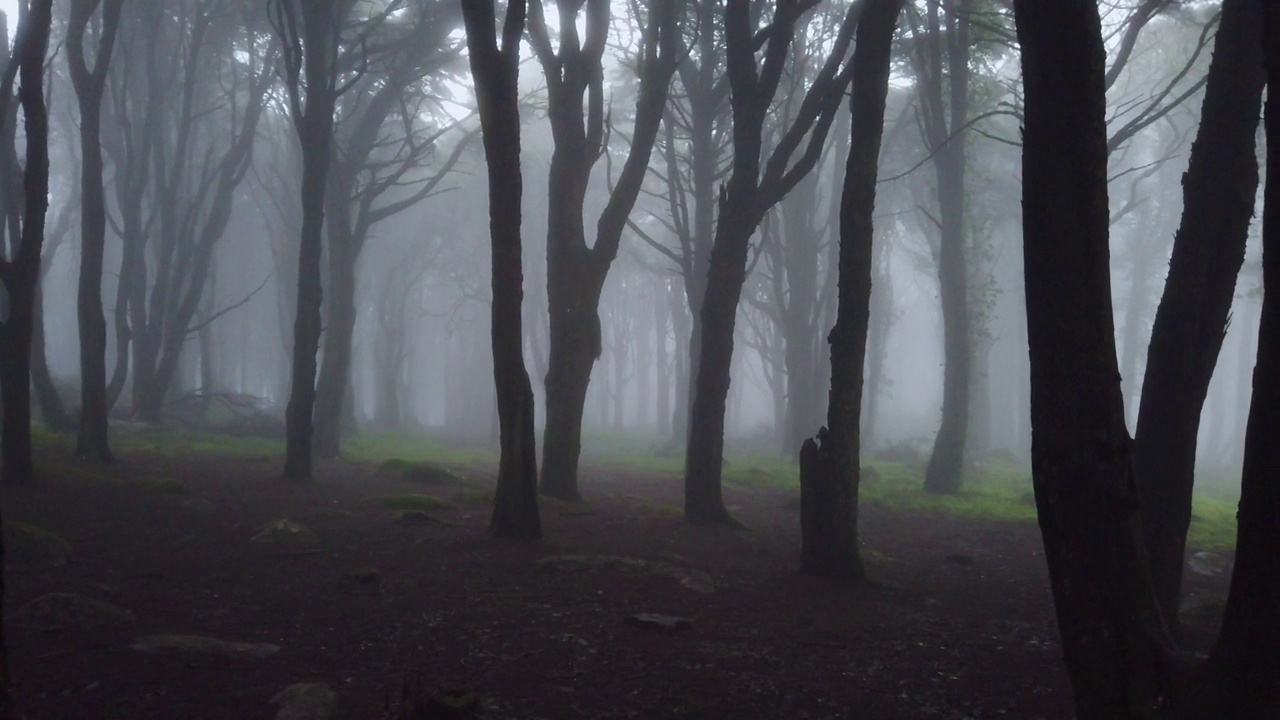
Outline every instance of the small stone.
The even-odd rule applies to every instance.
[[[216,655],[231,658],[263,659],[279,652],[281,648],[275,645],[259,643],[232,642],[206,637],[187,635],[157,635],[140,638],[129,647],[140,652],[163,654]]]
[[[272,698],[271,703],[281,705],[274,720],[330,720],[336,712],[337,694],[325,683],[297,683],[286,688]]]
[[[625,623],[633,627],[670,632],[692,630],[692,620],[680,617],[653,613],[641,613],[635,615],[631,615],[624,618]]]

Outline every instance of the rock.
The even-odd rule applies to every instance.
[[[15,612],[12,617],[15,622],[45,628],[69,628],[81,630],[119,629],[132,627],[136,622],[135,616],[130,612],[111,603],[76,594],[64,593],[51,593],[36,598]]]
[[[272,698],[271,703],[281,705],[274,720],[330,720],[336,712],[338,696],[326,683],[297,683],[286,688]]]
[[[3,535],[6,564],[31,565],[43,564],[55,566],[64,564],[71,558],[71,544],[59,535],[34,525],[6,520],[0,524],[0,531]]]
[[[692,629],[692,621],[688,618],[652,613],[641,613],[625,617],[624,621],[627,625],[639,628],[657,630],[667,632],[683,631]]]
[[[1206,551],[1202,551],[1193,554],[1188,561],[1188,565],[1193,572],[1206,576],[1215,576],[1222,573],[1228,566],[1228,559],[1221,554]]]
[[[448,522],[434,517],[422,510],[404,510],[399,517],[400,521],[409,524],[428,524],[449,525],[453,524]]]
[[[279,652],[281,648],[275,644],[232,642],[207,637],[188,635],[157,635],[140,638],[129,647],[140,652],[160,654],[201,655],[214,655],[229,658],[264,659]]]
[[[315,532],[304,526],[288,519],[280,519],[266,524],[251,538],[250,542],[261,543],[276,543],[302,545],[312,545],[319,544],[320,538]]]

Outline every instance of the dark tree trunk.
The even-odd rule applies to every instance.
[[[355,238],[351,237],[349,215],[342,206],[350,204],[350,197],[331,192],[333,205],[328,226],[328,253],[329,273],[327,319],[325,326],[324,351],[317,382],[314,415],[314,453],[321,458],[337,458],[340,453],[341,438],[345,420],[344,404],[350,400],[347,390],[351,375],[352,353],[356,319],[356,266],[358,254]]]
[[[44,97],[43,78],[44,60],[50,33],[52,12],[50,0],[33,2],[17,32],[15,46],[0,89],[0,104],[12,103],[12,84],[15,73],[21,77],[18,97],[25,121],[26,163],[23,174],[23,205],[20,236],[12,239],[13,252],[0,263],[0,279],[7,294],[7,315],[0,324],[0,391],[3,425],[0,437],[3,479],[6,484],[30,484],[36,480],[31,443],[31,361],[33,328],[48,199],[49,173],[48,138],[48,115]],[[7,699],[7,665],[0,656],[0,689]],[[0,634],[0,653],[4,638]]]
[[[863,386],[863,375],[871,298],[876,180],[884,120],[893,34],[903,0],[869,0],[857,30],[851,103],[852,129],[842,193],[837,320],[829,338],[832,368],[826,427],[818,433],[817,441],[805,440],[800,455],[801,515],[802,535],[801,568],[805,573],[863,579],[865,575],[858,544],[858,502],[860,463],[860,420]]]
[[[541,490],[546,495],[573,501],[579,497],[577,478],[583,412],[592,367],[601,354],[599,305],[602,288],[648,169],[649,159],[661,125],[671,78],[680,59],[675,0],[653,2],[643,32],[643,54],[633,136],[625,165],[598,220],[594,245],[587,246],[583,218],[584,200],[592,169],[602,152],[608,152],[605,123],[602,57],[609,29],[609,3],[605,0],[586,0],[586,32],[581,44],[575,36],[561,35],[559,50],[553,49],[544,19],[541,0],[533,1],[529,35],[548,81],[548,112],[555,142],[548,185],[547,283],[549,308],[549,369],[545,380],[547,408]],[[561,25],[575,23],[582,4],[559,4]]]
[[[810,174],[782,203],[783,215],[782,230],[786,285],[782,319],[779,327],[785,347],[785,430],[782,453],[790,458],[809,435],[813,426],[821,423],[822,409],[821,395],[824,385],[818,361],[821,334],[818,281],[818,267],[820,232],[815,218],[819,213],[817,172]]]
[[[293,121],[300,141],[303,162],[301,192],[302,224],[300,235],[296,313],[295,317],[290,397],[286,411],[286,453],[283,476],[288,481],[309,482],[312,477],[313,453],[313,417],[318,346],[322,329],[321,308],[322,299],[321,262],[326,192],[336,99],[336,59],[342,26],[350,5],[347,0],[329,5],[302,2],[295,6],[291,0],[280,0],[275,28],[285,42],[285,54],[293,59],[287,61],[287,75]],[[305,73],[305,105],[300,82]]]
[[[470,65],[479,105],[489,184],[493,298],[491,332],[501,451],[490,533],[498,538],[537,540],[541,534],[538,500],[536,446],[533,390],[524,364],[522,322],[523,277],[521,249],[521,211],[520,124],[518,98],[519,53],[526,12],[525,0],[509,1],[499,47],[493,1],[462,0]]]
[[[106,216],[101,139],[101,105],[107,72],[116,37],[123,0],[73,0],[67,35],[68,64],[80,111],[80,141],[82,149],[81,179],[81,257],[77,302],[80,341],[81,405],[76,453],[105,462],[113,460],[108,440],[107,395],[105,361],[107,334],[101,294],[106,224]],[[86,61],[85,44],[90,18],[100,3],[102,7],[102,21],[92,67]]]
[[[966,162],[964,125],[967,121],[969,62],[969,18],[972,0],[941,0],[947,11],[946,31],[949,101],[949,113],[944,109],[942,55],[943,34],[937,22],[938,1],[930,2],[930,28],[929,45],[934,76],[926,84],[930,120],[926,123],[929,144],[937,153],[933,159],[938,187],[940,240],[938,258],[940,300],[944,333],[944,378],[941,422],[925,475],[924,489],[936,493],[956,493],[962,485],[969,416],[971,361],[971,346],[966,264],[965,189]]]
[[[1117,365],[1109,275],[1105,55],[1097,6],[1092,3],[1046,3],[1039,0],[1015,0],[1015,10],[1024,78],[1023,222],[1026,301],[1031,370],[1032,461],[1034,490],[1065,658],[1079,718],[1150,718],[1176,699],[1180,688],[1168,671],[1174,653],[1151,590]]]
[[[70,432],[75,426],[66,410],[48,366],[45,339],[45,329],[43,305],[43,289],[38,284],[33,302],[33,329],[31,355],[31,370],[33,391],[45,425],[56,432]]]
[[[852,5],[838,32],[831,53],[802,101],[796,117],[783,133],[766,162],[762,163],[763,125],[788,57],[802,5],[777,2],[762,67],[757,67],[750,3],[745,0],[728,0],[723,13],[733,124],[733,164],[731,177],[720,193],[717,224],[700,316],[701,329],[695,333],[692,397],[685,465],[685,517],[692,522],[732,522],[723,502],[721,486],[726,404],[730,386],[736,316],[746,273],[750,239],[767,211],[780,200],[815,166],[850,73],[842,69],[862,5]],[[793,164],[791,160],[803,143],[805,150]]]
[[[1184,197],[1182,221],[1174,241],[1167,280],[1153,326],[1135,434],[1134,466],[1143,507],[1144,530],[1159,602],[1168,622],[1176,627],[1187,532],[1190,521],[1198,433],[1202,409],[1225,334],[1237,277],[1243,262],[1247,235],[1255,204],[1258,176],[1255,144],[1264,80],[1259,30],[1264,3],[1260,0],[1225,0],[1212,56],[1199,129],[1182,182]]]
[[[1263,296],[1252,396],[1246,432],[1235,563],[1221,634],[1209,660],[1220,693],[1219,717],[1244,718],[1280,718],[1280,441],[1280,307],[1280,93],[1268,91],[1266,103],[1266,178],[1263,213]],[[1252,18],[1264,24],[1266,80],[1270,89],[1280,87],[1280,6],[1266,2],[1263,18]]]

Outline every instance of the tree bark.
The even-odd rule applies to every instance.
[[[78,284],[77,313],[79,324],[81,382],[81,407],[76,453],[105,462],[113,461],[108,439],[108,411],[105,362],[107,335],[101,294],[106,224],[106,215],[101,138],[101,105],[107,72],[116,38],[123,0],[73,0],[67,35],[68,64],[80,111],[81,175],[81,260]],[[102,21],[92,68],[88,66],[84,46],[90,19],[100,3],[102,7]]]
[[[1209,71],[1199,129],[1182,182],[1184,198],[1182,220],[1175,238],[1165,288],[1153,326],[1136,427],[1134,467],[1143,508],[1143,526],[1159,602],[1167,621],[1176,628],[1187,533],[1190,522],[1200,416],[1224,337],[1255,203],[1258,180],[1255,140],[1261,107],[1264,80],[1260,28],[1264,3],[1260,0],[1225,0]]]
[[[925,475],[924,490],[935,493],[954,493],[959,491],[963,480],[965,451],[970,410],[972,352],[966,258],[965,178],[966,174],[965,137],[969,87],[969,18],[973,0],[941,0],[947,12],[945,37],[948,73],[949,107],[944,110],[942,56],[943,32],[938,23],[939,0],[929,2],[930,28],[928,45],[933,76],[923,86],[929,118],[926,122],[929,147],[936,152],[933,160],[938,188],[940,243],[938,257],[940,301],[944,333],[944,374],[941,422]]]
[[[23,205],[20,236],[12,239],[13,252],[0,263],[0,277],[7,295],[7,315],[0,320],[0,394],[3,404],[3,427],[0,436],[3,480],[7,484],[31,484],[36,480],[31,443],[31,362],[33,329],[48,200],[49,170],[48,139],[48,115],[44,95],[44,63],[52,19],[51,0],[34,2],[16,33],[15,46],[0,89],[0,103],[12,103],[12,84],[15,73],[21,77],[18,97],[25,121],[26,163],[23,174]],[[7,698],[7,665],[0,661],[0,688]]]
[[[729,0],[724,7],[724,24],[733,124],[733,166],[729,182],[721,189],[715,238],[712,244],[706,290],[700,312],[701,329],[695,335],[692,397],[685,465],[685,517],[692,522],[733,522],[723,504],[721,487],[726,404],[730,386],[737,309],[745,279],[750,239],[765,213],[813,169],[849,78],[848,68],[841,70],[862,5],[854,4],[845,17],[826,62],[807,92],[791,125],[785,129],[766,162],[762,163],[763,124],[785,66],[802,5],[777,2],[762,67],[757,67],[750,3],[745,0]],[[803,143],[806,149],[793,165],[792,156]]]
[[[1263,297],[1251,402],[1246,432],[1235,563],[1222,629],[1208,663],[1218,687],[1220,717],[1247,718],[1280,717],[1280,590],[1280,444],[1275,439],[1280,436],[1280,93],[1268,91],[1265,110],[1267,183],[1264,192],[1263,222]],[[1280,7],[1266,2],[1263,17],[1254,17],[1264,28],[1266,81],[1269,89],[1280,88]]]
[[[509,0],[499,47],[494,4],[488,0],[462,0],[470,66],[479,106],[488,175],[493,297],[491,335],[501,451],[490,533],[499,538],[536,541],[541,534],[539,513],[533,391],[523,359],[522,313],[523,281],[521,246],[521,201],[523,188],[520,164],[520,124],[518,98],[519,53],[526,12],[526,0]]]
[[[1022,59],[1025,104],[1023,166],[1023,208],[1026,303],[1031,369],[1032,465],[1035,496],[1066,663],[1080,718],[1152,718],[1176,700],[1180,687],[1169,671],[1174,651],[1151,591],[1117,363],[1109,276],[1105,56],[1097,4],[1017,0],[1014,5]]]
[[[293,120],[301,146],[303,162],[301,192],[302,224],[300,235],[296,313],[295,318],[290,398],[286,410],[286,453],[283,476],[288,481],[309,482],[312,477],[313,453],[313,417],[318,346],[322,329],[321,310],[322,297],[321,262],[326,192],[336,99],[336,59],[342,23],[350,6],[348,0],[328,5],[302,2],[295,6],[288,0],[281,0],[278,8],[277,31],[285,42],[285,53],[295,58],[286,63]],[[305,106],[299,84],[304,71],[305,75]]]
[[[858,501],[860,466],[860,436],[863,377],[871,299],[876,182],[885,111],[893,34],[903,0],[869,0],[857,28],[851,101],[852,129],[842,193],[837,318],[829,337],[832,366],[826,427],[819,431],[817,441],[805,440],[800,455],[801,513],[802,537],[801,564],[802,572],[861,580],[866,576],[858,545]]]
[[[569,501],[580,497],[577,481],[582,419],[591,370],[602,351],[599,306],[602,289],[647,172],[649,159],[661,125],[671,78],[680,59],[676,3],[672,0],[654,0],[643,30],[643,54],[633,136],[625,165],[598,220],[594,245],[587,246],[583,216],[585,195],[593,166],[606,151],[602,56],[608,35],[609,3],[603,0],[585,0],[586,35],[580,44],[576,33],[561,34],[559,51],[552,48],[540,0],[531,5],[530,39],[547,76],[550,118],[555,143],[548,184],[547,285],[549,309],[549,369],[545,380],[547,408],[541,488],[544,494]],[[583,2],[559,4],[561,27],[574,26]]]

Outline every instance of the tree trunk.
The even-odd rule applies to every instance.
[[[1152,331],[1135,435],[1134,467],[1144,511],[1144,530],[1159,602],[1167,621],[1176,627],[1187,532],[1190,521],[1198,433],[1202,409],[1224,337],[1256,198],[1258,175],[1255,144],[1264,79],[1259,29],[1263,4],[1262,0],[1225,0],[1210,67],[1199,129],[1183,179],[1184,205],[1181,225],[1176,235],[1168,275]]]
[[[501,450],[490,533],[499,538],[537,540],[541,533],[537,494],[537,471],[533,392],[523,359],[521,221],[522,178],[520,164],[520,126],[518,94],[519,51],[526,10],[525,0],[512,0],[508,3],[500,47],[497,39],[494,2],[462,2],[469,59],[479,105],[488,174],[493,296],[491,333]]]
[[[839,294],[836,324],[830,334],[832,375],[828,406],[828,427],[818,432],[817,441],[805,440],[800,455],[801,513],[802,537],[801,564],[802,572],[862,580],[866,575],[858,547],[858,501],[860,466],[860,424],[864,366],[871,298],[876,181],[887,94],[892,41],[902,0],[869,0],[857,30],[851,103],[852,129],[844,180],[840,223]]]
[[[927,48],[932,74],[921,85],[928,117],[925,122],[928,145],[932,151],[938,191],[940,237],[938,259],[940,301],[944,333],[944,374],[941,422],[925,475],[924,490],[935,493],[958,493],[963,480],[971,388],[971,352],[969,297],[967,288],[965,190],[966,160],[965,125],[968,113],[970,45],[969,24],[973,0],[929,0],[928,9],[929,30]],[[948,103],[944,103],[943,43],[946,49]],[[946,9],[945,29],[939,25],[939,5]]]
[[[55,432],[68,432],[75,427],[67,413],[49,368],[47,359],[43,301],[43,289],[37,283],[33,305],[33,333],[31,353],[31,363],[32,384],[36,401],[45,425]]]
[[[349,218],[342,208],[333,207],[327,228],[329,270],[328,297],[323,356],[316,387],[316,402],[314,412],[314,452],[320,458],[335,458],[339,456],[345,416],[345,404],[351,400],[347,391],[351,373],[352,353],[356,319],[356,289],[357,267],[356,239],[351,237]],[[331,194],[334,203],[348,204],[350,199],[339,194]]]
[[[1266,179],[1262,225],[1264,291],[1253,380],[1253,391],[1246,432],[1235,563],[1221,634],[1209,660],[1220,698],[1219,717],[1246,718],[1280,717],[1280,593],[1280,444],[1275,441],[1280,435],[1280,93],[1268,91],[1266,102]],[[1264,23],[1266,81],[1270,89],[1280,87],[1280,7],[1266,2],[1263,18],[1253,17],[1254,22]]]
[[[1039,0],[1015,0],[1015,11],[1024,78],[1023,199],[1025,286],[1031,369],[1032,463],[1035,496],[1066,663],[1073,687],[1079,718],[1151,718],[1175,700],[1180,688],[1168,669],[1174,652],[1151,592],[1117,363],[1109,276],[1108,233],[1106,102],[1103,75],[1105,54],[1097,5],[1090,3],[1046,3]]]
[[[302,223],[300,234],[297,297],[294,334],[290,397],[286,411],[286,453],[283,476],[288,481],[309,482],[312,478],[313,452],[313,418],[318,347],[322,328],[321,307],[322,299],[321,262],[326,193],[336,98],[334,72],[341,28],[349,5],[325,6],[301,3],[298,7],[302,15],[301,34],[287,38],[286,54],[303,54],[302,66],[294,65],[291,71],[290,92],[295,125],[301,146],[303,159],[301,193]],[[306,80],[305,109],[301,97],[299,78],[304,71]]]
[[[81,180],[81,260],[78,284],[77,311],[79,326],[81,381],[81,407],[76,453],[105,462],[113,461],[108,439],[108,411],[105,362],[107,335],[101,294],[106,224],[106,215],[101,138],[101,105],[107,70],[116,37],[123,0],[103,0],[102,21],[92,67],[87,65],[84,45],[91,16],[99,3],[88,0],[74,0],[67,35],[68,63],[80,111],[80,141],[82,149]]]
[[[31,484],[36,480],[31,443],[31,361],[33,326],[48,199],[49,173],[48,138],[48,117],[43,88],[43,68],[52,19],[51,0],[32,3],[19,31],[10,63],[19,63],[20,85],[18,97],[25,121],[26,163],[23,174],[23,208],[20,237],[13,239],[14,251],[0,265],[0,278],[7,293],[7,315],[0,324],[0,395],[3,425],[0,435],[3,479],[6,484]],[[8,687],[7,664],[0,653],[0,692],[6,702]],[[2,103],[12,102],[11,89],[6,81]],[[0,582],[0,598],[4,587]],[[0,561],[4,555],[0,546]]]

